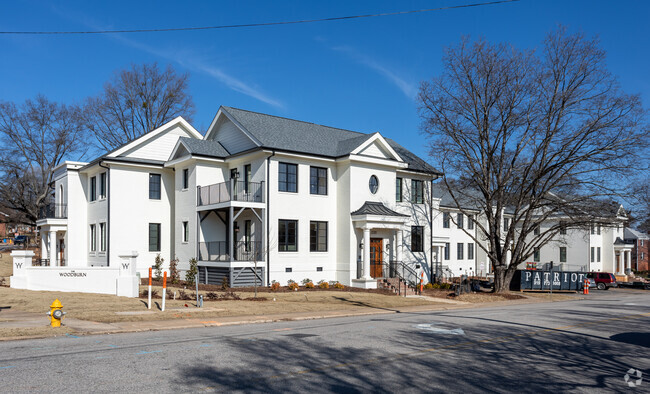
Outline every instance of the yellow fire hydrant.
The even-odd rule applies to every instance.
[[[61,326],[61,322],[66,312],[62,311],[63,306],[60,301],[57,299],[52,303],[51,307],[51,311],[47,313],[49,314],[51,318],[51,326],[54,327],[59,327]]]

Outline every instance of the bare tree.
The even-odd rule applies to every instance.
[[[49,203],[52,190],[53,174],[52,170],[66,158],[76,159],[84,154],[86,149],[84,128],[80,109],[75,106],[68,106],[50,101],[42,96],[38,96],[33,100],[27,100],[20,106],[7,102],[0,102],[0,138],[3,148],[0,152],[0,204],[19,214],[13,219],[26,224],[34,224],[37,219],[41,208]]]
[[[188,91],[189,74],[178,74],[169,64],[163,72],[155,62],[154,64],[132,65],[130,69],[117,72],[111,81],[107,82],[104,87],[104,91],[98,96],[87,100],[85,114],[88,128],[94,133],[100,147],[110,151],[158,127],[179,116],[183,116],[187,121],[191,122],[194,111],[193,101]]]
[[[459,210],[480,209],[486,218],[476,223],[478,228],[477,245],[485,251],[495,270],[495,292],[507,290],[516,268],[539,247],[547,243],[564,227],[581,227],[612,213],[612,205],[606,201],[619,194],[617,179],[628,174],[637,163],[648,133],[639,97],[622,93],[615,78],[606,68],[604,52],[596,39],[587,39],[581,34],[570,34],[561,28],[548,35],[540,51],[522,51],[505,44],[494,45],[482,40],[463,39],[459,45],[448,48],[443,60],[444,70],[440,76],[422,84],[419,93],[420,112],[424,132],[430,138],[432,155],[446,174],[444,181],[449,187],[451,177],[456,179],[450,193]],[[542,224],[558,218],[564,219],[542,231],[535,231]],[[505,211],[511,219],[511,224],[506,231],[502,224]]]

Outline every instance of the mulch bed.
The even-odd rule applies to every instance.
[[[345,286],[341,289],[331,286],[326,289],[319,288],[316,284],[314,288],[306,288],[301,285],[297,291],[304,292],[332,291],[349,292],[354,292],[373,293],[385,295],[397,295],[390,290],[380,289],[365,289]],[[240,287],[224,289],[219,285],[213,285],[199,284],[199,291],[226,291],[249,292],[254,292],[255,290],[254,286],[248,287]],[[258,286],[256,291],[259,293],[285,293],[294,292],[294,290],[290,290],[287,286],[283,286],[279,289],[274,291],[270,287]],[[187,291],[194,291],[197,286],[193,284],[187,285],[182,281],[173,285],[168,278],[167,285],[168,289],[173,288],[185,289]],[[152,279],[152,286],[162,286],[162,280]],[[148,286],[148,278],[141,278],[141,285]]]

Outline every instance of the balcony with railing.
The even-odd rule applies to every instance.
[[[245,261],[249,262],[256,261],[260,262],[264,260],[264,254],[262,248],[262,243],[258,241],[244,241],[236,242],[233,246],[233,259],[230,258],[229,246],[226,241],[214,241],[210,242],[199,242],[199,261],[231,262],[232,261]]]
[[[39,214],[39,219],[67,219],[67,204],[49,204],[49,205],[41,207]]]
[[[230,181],[204,186],[198,186],[197,195],[197,206],[204,206],[234,201],[243,202],[264,202],[264,182],[253,182],[237,181],[231,179]]]

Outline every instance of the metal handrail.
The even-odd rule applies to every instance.
[[[39,219],[47,219],[51,218],[62,219],[67,219],[67,204],[56,204],[52,203],[52,204],[47,205],[40,208]]]
[[[230,257],[229,246],[226,241],[212,241],[208,242],[199,242],[199,261],[222,261],[226,262],[231,261],[264,261],[264,255],[261,241],[242,241],[236,242],[234,246],[232,260]]]
[[[232,179],[225,182],[204,186],[197,186],[197,206],[201,206],[233,201],[256,202],[263,202],[264,182],[254,182],[236,181]]]
[[[386,262],[382,260],[381,262],[383,275],[388,278],[397,278],[400,280],[399,285],[398,292],[401,296],[402,291],[401,286],[402,281],[406,287],[410,286],[416,290],[416,292],[418,291],[417,280],[417,271],[416,271],[403,262],[393,261]],[[404,291],[404,295],[406,295],[406,291]]]

